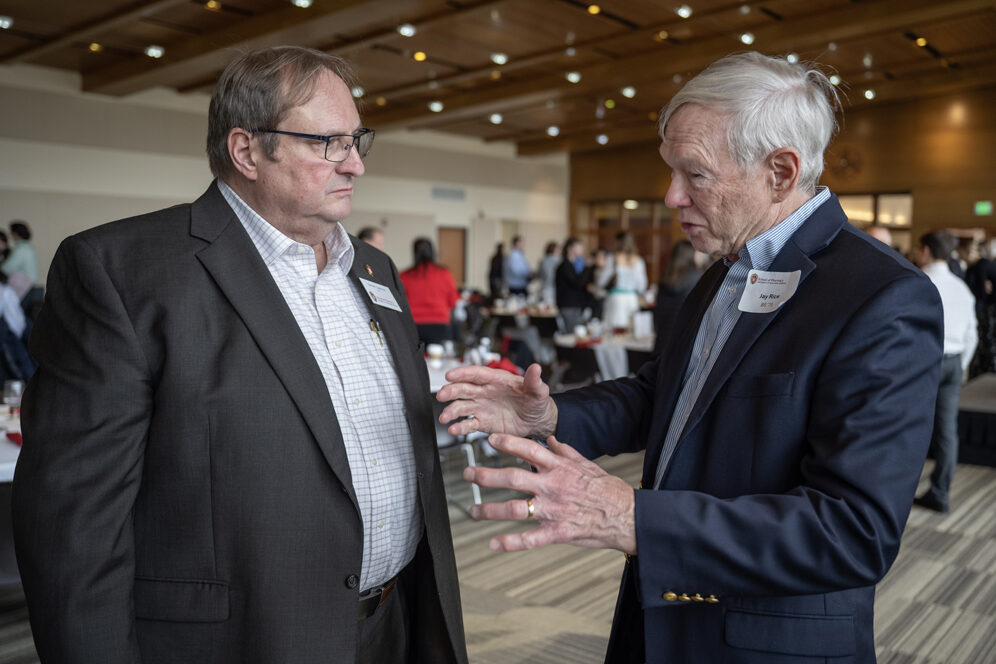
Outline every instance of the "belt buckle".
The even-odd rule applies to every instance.
[[[358,601],[358,621],[361,621],[373,615],[378,607],[383,603],[394,589],[397,582],[397,576],[395,578],[381,585],[371,588],[364,592],[367,596],[361,596]]]

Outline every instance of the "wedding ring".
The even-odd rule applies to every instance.
[[[529,498],[531,499],[526,500],[526,504],[528,512],[527,519],[535,519],[535,510],[533,500],[533,498]]]

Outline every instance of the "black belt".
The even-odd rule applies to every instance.
[[[358,604],[358,621],[361,621],[372,616],[380,605],[384,603],[395,588],[397,584],[398,578],[396,577],[391,580],[383,584],[371,588],[360,593]]]

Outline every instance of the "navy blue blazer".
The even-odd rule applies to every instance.
[[[626,565],[606,662],[802,663],[831,658],[838,663],[875,662],[873,624],[874,587],[894,561],[927,451],[942,354],[942,308],[936,290],[917,268],[850,226],[835,197],[830,198],[792,236],[769,268],[773,271],[802,271],[796,294],[773,313],[742,313],[685,425],[659,490],[636,490],[635,515],[638,552]],[[557,436],[590,458],[646,449],[642,487],[652,488],[656,468],[699,325],[728,268],[720,260],[704,275],[680,311],[675,331],[658,360],[643,367],[635,378],[613,381],[555,396],[560,412]]]

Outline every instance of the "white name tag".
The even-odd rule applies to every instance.
[[[380,306],[400,312],[402,311],[390,289],[386,286],[373,282],[363,278],[359,279],[372,302]]]
[[[751,270],[748,275],[746,285],[738,307],[740,311],[750,313],[769,313],[774,311],[791,298],[796,291],[802,271],[784,272],[778,272]]]

